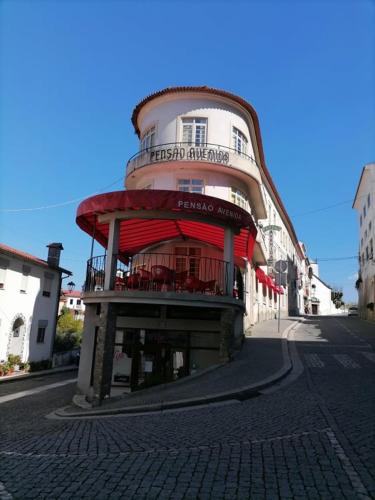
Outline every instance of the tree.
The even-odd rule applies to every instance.
[[[68,308],[64,307],[62,310],[57,323],[57,331],[54,344],[54,351],[58,352],[67,351],[79,347],[81,343],[83,326],[83,322],[74,318],[71,312]]]

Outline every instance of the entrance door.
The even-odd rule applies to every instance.
[[[313,315],[317,315],[318,313],[318,305],[316,304],[312,304],[312,313]]]
[[[20,317],[14,321],[10,335],[10,338],[8,350],[8,354],[18,355],[22,357],[24,338],[25,329],[26,327],[23,319]]]

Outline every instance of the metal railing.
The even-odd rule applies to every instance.
[[[228,269],[229,263],[222,260],[204,257],[161,253],[141,253],[134,256],[126,262],[123,257],[117,255],[116,272],[113,282],[113,289],[117,291],[146,291],[188,293],[198,293],[208,295],[227,295]],[[84,286],[84,292],[104,291],[106,256],[97,256],[88,260],[87,265],[86,280]],[[241,298],[235,289],[241,289],[233,283],[233,296]],[[236,266],[234,272],[234,278],[238,281],[239,272]]]
[[[128,160],[126,176],[135,170],[146,165],[155,163],[173,161],[200,161],[225,165],[230,164],[235,161],[235,157],[240,157],[248,161],[257,166],[255,159],[251,156],[237,150],[237,149],[217,144],[207,143],[198,144],[186,142],[176,142],[157,145],[139,151]]]

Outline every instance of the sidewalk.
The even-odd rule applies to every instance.
[[[84,400],[83,396],[76,396],[72,404],[55,412],[55,416],[62,417],[79,417],[148,412],[199,405],[233,399],[243,400],[256,395],[264,388],[277,382],[289,373],[292,368],[289,354],[287,336],[302,318],[287,318],[280,321],[280,333],[276,332],[278,328],[277,320],[271,320],[255,325],[251,332],[251,336],[245,339],[242,350],[236,354],[233,361],[209,370],[199,376],[188,377],[175,382],[112,398],[103,402],[102,406],[93,408]]]
[[[0,377],[0,384],[10,382],[36,377],[51,375],[62,372],[78,370],[78,365],[66,365],[68,366],[63,366],[50,369],[43,370],[32,372],[15,372],[10,375]]]

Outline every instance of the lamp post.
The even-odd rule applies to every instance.
[[[73,291],[75,287],[75,283],[73,281],[69,281],[71,282],[67,283],[68,291],[71,292]]]

